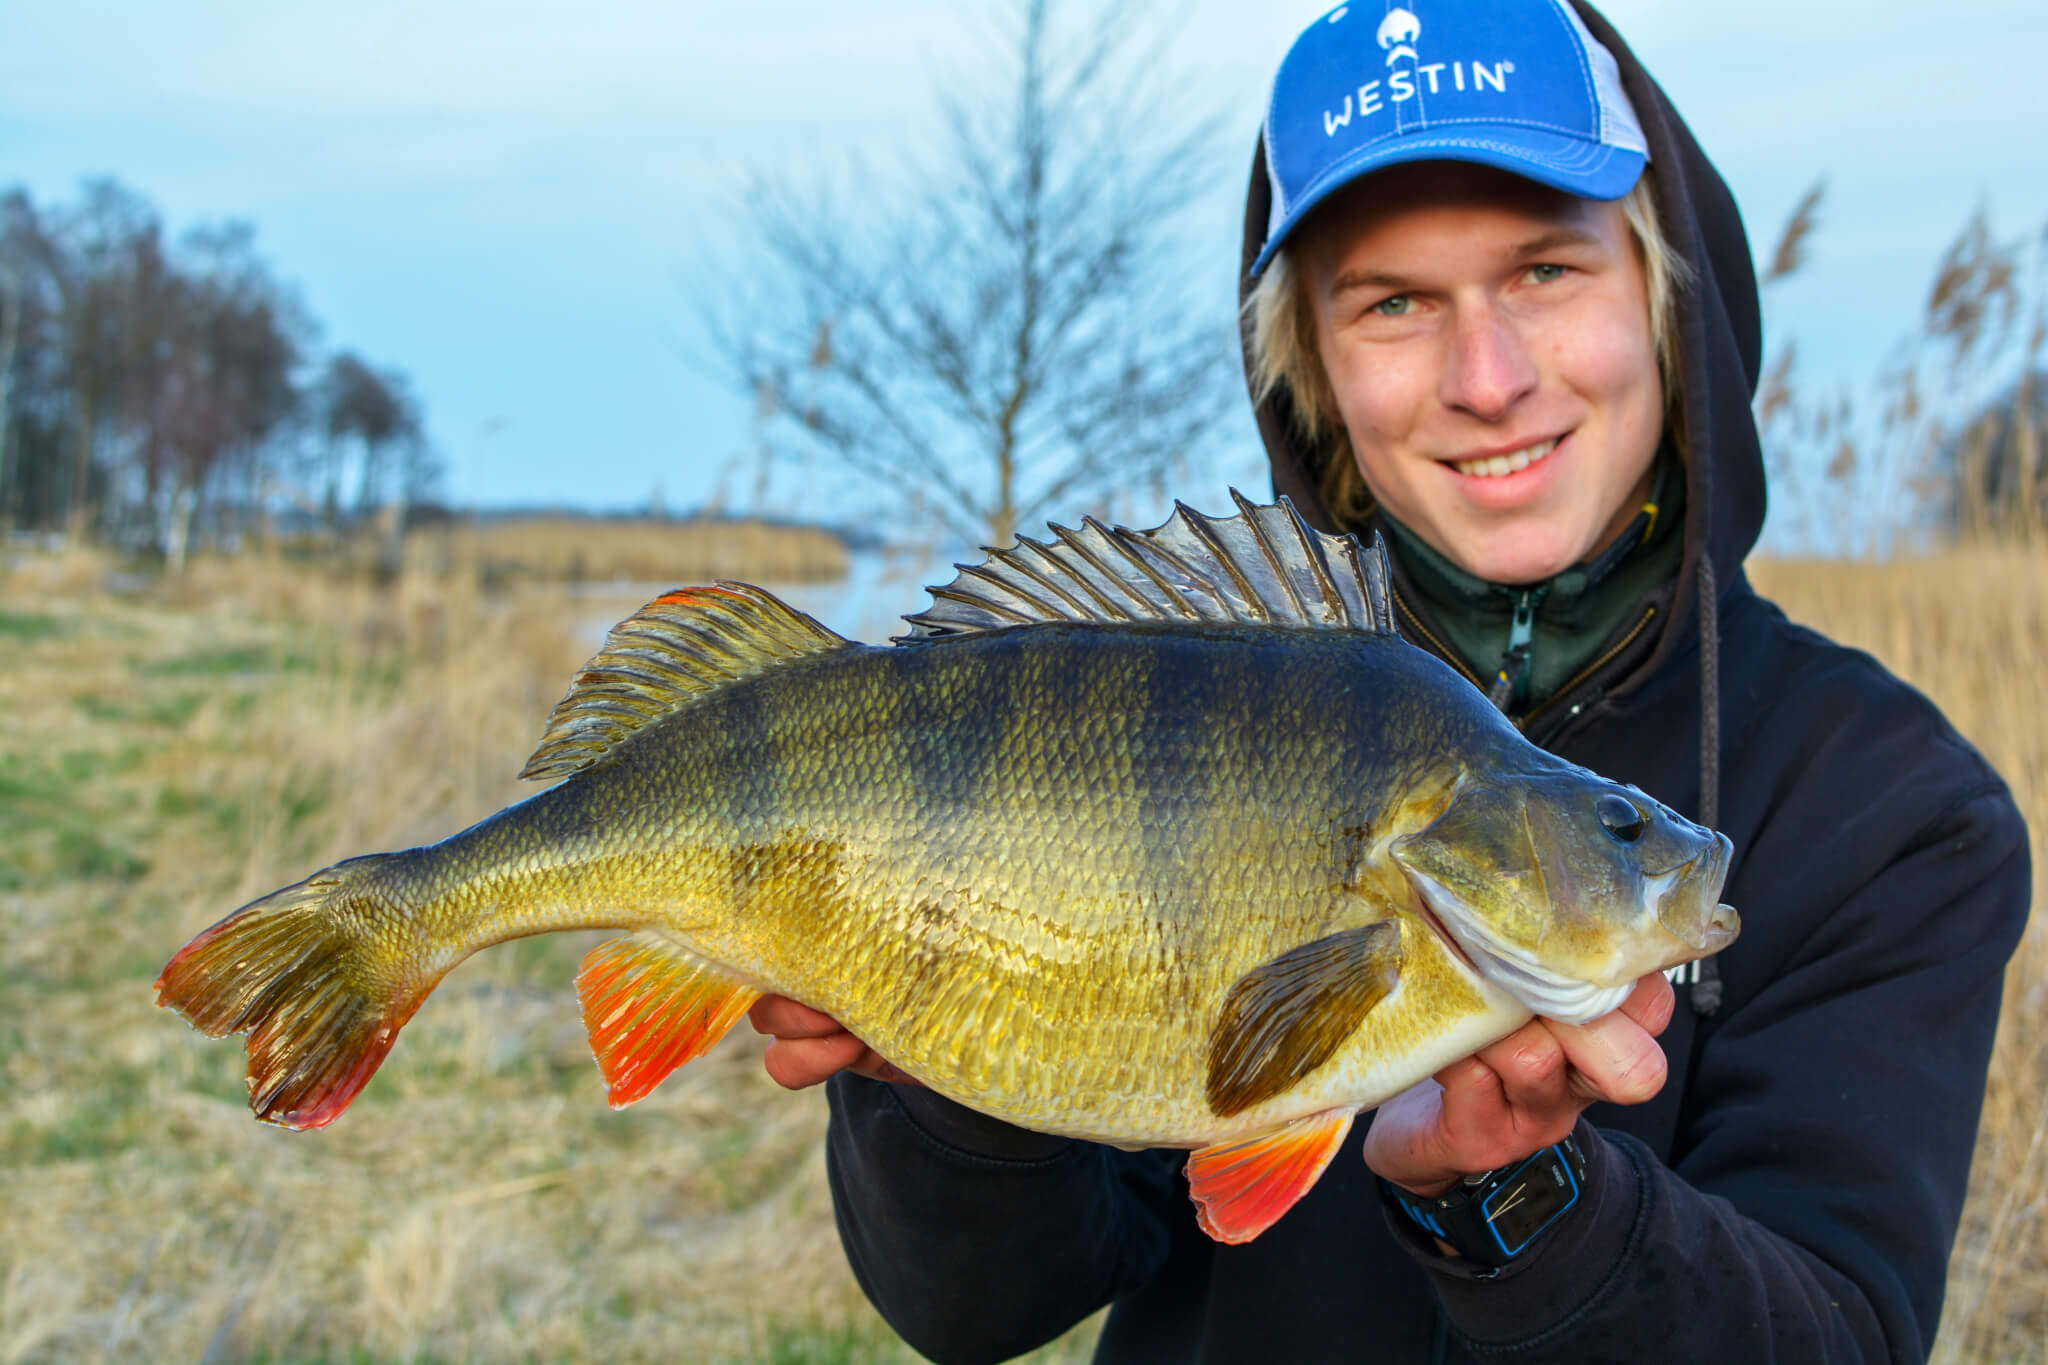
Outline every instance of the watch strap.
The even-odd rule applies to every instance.
[[[1570,1136],[1510,1166],[1463,1179],[1438,1196],[1424,1198],[1381,1181],[1391,1199],[1414,1227],[1442,1241],[1470,1261],[1497,1269],[1505,1267],[1532,1247],[1582,1200],[1586,1175],[1586,1158]]]

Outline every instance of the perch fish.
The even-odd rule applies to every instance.
[[[1616,1008],[1637,977],[1720,950],[1738,931],[1735,912],[1718,904],[1731,844],[1647,797],[1538,749],[1452,670],[1395,633],[1383,547],[1315,532],[1291,508],[1239,499],[1237,516],[1212,519],[1185,509],[1149,533],[1086,522],[964,568],[892,646],[850,643],[756,587],[733,583],[669,592],[615,628],[558,707],[524,775],[557,784],[434,845],[345,860],[242,908],[194,938],[162,971],[157,996],[209,1036],[246,1032],[249,1102],[259,1118],[298,1129],[327,1125],[356,1097],[435,984],[474,951],[518,936],[592,927],[622,932],[587,955],[576,985],[613,1105],[630,1104],[717,1041],[764,991],[826,1010],[911,1076],[965,1105],[1028,1128],[1121,1146],[1184,1148],[1202,1227],[1224,1242],[1254,1238],[1315,1184],[1356,1115],[1538,1016],[1581,1022]]]

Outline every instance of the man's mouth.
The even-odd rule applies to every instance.
[[[1561,438],[1551,438],[1509,453],[1453,462],[1452,467],[1460,474],[1471,477],[1496,478],[1518,472],[1548,457],[1558,445]]]

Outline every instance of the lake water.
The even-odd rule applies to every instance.
[[[932,548],[856,551],[845,579],[821,583],[760,583],[763,588],[847,638],[879,644],[902,631],[902,616],[922,609],[930,602],[924,587],[952,581],[955,561],[975,562],[984,556],[965,547]],[[576,592],[581,629],[594,649],[601,644],[610,628],[646,602],[678,585],[666,583],[610,583],[582,585]]]

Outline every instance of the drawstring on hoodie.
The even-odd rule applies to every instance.
[[[1712,829],[1718,822],[1720,745],[1718,667],[1718,597],[1711,558],[1703,553],[1698,562],[1698,606],[1701,659],[1701,753],[1699,822]],[[1690,994],[1691,1009],[1698,1017],[1716,1014],[1724,994],[1716,955],[1700,959]]]

